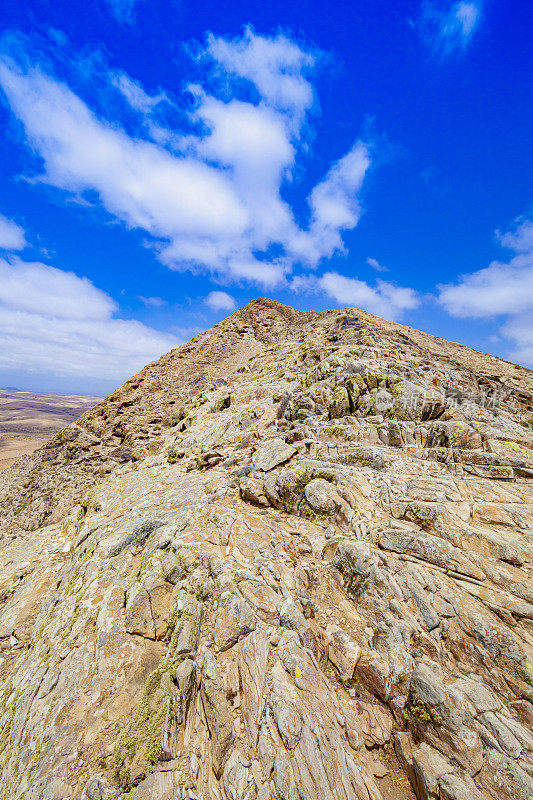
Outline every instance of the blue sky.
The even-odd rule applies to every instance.
[[[92,3],[6,0],[0,11],[0,384],[32,389],[107,393],[148,362],[258,296],[269,296],[306,310],[353,305],[533,367],[533,316],[532,73],[529,36],[533,15],[530,3],[495,0],[388,2],[376,0],[340,1],[327,10],[316,1],[226,3],[149,0],[96,0]]]

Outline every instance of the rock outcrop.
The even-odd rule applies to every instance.
[[[533,794],[532,537],[533,383],[530,371],[353,309],[307,314],[261,299],[145,369],[41,449],[0,475],[0,694],[0,797],[4,800],[208,800],[529,800]]]

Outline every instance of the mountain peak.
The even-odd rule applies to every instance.
[[[531,631],[532,608],[530,531],[533,526],[533,395],[530,371],[356,309],[305,313],[260,297],[208,330],[148,366],[38,450],[0,474],[0,648],[2,709],[0,796],[5,800],[44,796],[52,800],[172,800],[176,797],[260,800],[270,797],[411,800],[429,785],[432,797],[513,800],[531,795]]]
[[[235,311],[219,323],[148,365],[69,427],[55,435],[45,446],[0,475],[0,501],[3,511],[0,521],[0,534],[20,528],[27,530],[59,518],[74,501],[98,476],[109,474],[118,465],[129,462],[138,445],[158,426],[171,424],[181,405],[208,385],[224,383],[232,375],[247,367],[249,361],[273,347],[305,348],[307,342],[334,350],[355,339],[373,347],[375,352],[389,352],[392,346],[408,349],[410,358],[443,359],[448,363],[457,364],[481,375],[494,376],[517,391],[530,392],[532,386],[531,371],[490,356],[378,317],[356,308],[322,311],[300,311],[271,299],[260,297]],[[43,483],[53,488],[55,501],[45,500],[41,488]],[[25,503],[20,503],[21,491],[25,496]]]

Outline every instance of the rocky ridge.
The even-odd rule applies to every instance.
[[[6,800],[174,800],[181,797],[202,800],[314,800],[529,800],[533,794],[532,540],[533,382],[528,370],[353,309],[316,315],[260,299],[148,367],[36,452],[0,475],[1,530],[0,569],[0,797]]]

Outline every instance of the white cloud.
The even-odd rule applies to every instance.
[[[71,272],[67,272],[39,263],[30,263],[17,258],[8,261],[0,258],[0,302],[14,310],[61,317],[65,319],[100,319],[108,317],[117,309],[116,303],[106,294],[97,288],[86,278],[80,278]]]
[[[140,295],[139,298],[145,306],[153,308],[157,308],[165,306],[168,302],[166,300],[160,297],[147,297]]]
[[[129,226],[142,228],[158,237],[200,233],[214,236],[242,233],[248,216],[224,174],[192,158],[174,158],[166,151],[150,142],[131,138],[122,130],[99,120],[80,99],[63,84],[56,82],[35,68],[24,74],[2,63],[0,67],[0,80],[15,112],[25,125],[29,140],[45,161],[46,172],[40,179],[73,193],[96,191],[105,207]]]
[[[439,52],[445,55],[459,48],[464,48],[469,42],[480,22],[482,9],[481,0],[475,2],[471,0],[451,3],[447,2],[436,3],[431,0],[426,0],[423,5],[421,25],[423,34],[427,42],[435,52]]]
[[[405,311],[416,308],[420,304],[420,299],[415,290],[410,288],[397,286],[389,282],[379,280],[374,287],[356,277],[347,277],[331,270],[319,278],[313,275],[295,276],[290,284],[293,291],[302,293],[325,294],[341,306],[354,306],[389,319],[399,319]]]
[[[167,101],[167,97],[165,93],[161,92],[159,94],[152,96],[146,93],[139,82],[133,79],[123,72],[117,72],[110,75],[111,82],[121,93],[133,110],[148,114],[161,102]]]
[[[223,291],[212,291],[206,296],[205,300],[206,304],[215,311],[233,311],[236,307],[235,299],[227,293]]]
[[[515,250],[515,254],[508,262],[494,261],[486,268],[461,276],[457,284],[443,285],[439,286],[439,301],[450,314],[457,317],[472,317],[479,318],[497,315],[513,315],[533,310],[533,248],[532,223],[528,221],[521,224],[516,232],[506,234],[501,239],[502,244]]]
[[[379,263],[380,262],[376,259],[368,256],[367,260],[367,264],[377,271],[380,272],[385,272],[389,271],[387,267]]]
[[[289,113],[292,117],[292,123],[298,125],[314,102],[313,87],[304,75],[315,65],[315,57],[312,53],[304,51],[295,43],[283,35],[272,37],[257,36],[251,27],[247,27],[243,36],[230,40],[210,35],[208,39],[207,51],[218,64],[230,75],[234,75],[251,81],[256,87],[263,101],[275,108]]]
[[[439,302],[451,316],[465,318],[477,318],[508,317],[500,331],[502,335],[511,340],[516,348],[509,355],[527,364],[533,363],[533,222],[528,219],[520,223],[515,230],[499,236],[501,245],[515,252],[508,262],[494,261],[487,267],[460,277],[458,283],[439,286]]]
[[[518,253],[533,253],[533,220],[523,220],[518,225],[516,229],[503,234],[497,231],[497,234],[502,246]]]
[[[345,251],[340,231],[354,228],[358,223],[361,211],[357,197],[370,163],[368,148],[362,142],[357,142],[349,153],[333,165],[325,179],[312,190],[309,201],[312,211],[312,219],[309,231],[298,232],[293,240],[292,251],[314,267],[323,256],[329,257],[336,253]]]
[[[109,296],[86,279],[41,263],[27,263],[17,258],[10,261],[0,258],[0,369],[20,369],[22,365],[27,372],[50,373],[59,376],[110,379],[120,382],[149,362],[181,343],[175,337],[162,333],[133,320],[125,320],[113,316],[117,309],[116,303]]]
[[[1,214],[0,215],[0,250],[20,250],[27,246],[26,245],[24,230],[18,225]]]
[[[367,146],[357,141],[308,195],[309,225],[299,225],[283,194],[299,155],[308,148],[302,137],[303,124],[314,103],[314,89],[309,79],[317,57],[283,35],[263,37],[248,28],[241,37],[231,40],[209,35],[205,50],[198,55],[198,63],[211,71],[205,84],[220,86],[220,97],[199,85],[188,86],[196,101],[180,109],[178,101],[162,93],[151,97],[138,82],[121,72],[107,76],[137,114],[147,133],[144,138],[130,136],[117,120],[102,119],[65,84],[58,81],[37,67],[22,68],[5,55],[0,62],[0,82],[14,113],[24,125],[28,145],[43,159],[44,171],[39,179],[79,198],[96,202],[128,227],[143,230],[153,238],[160,260],[173,269],[211,272],[224,280],[249,281],[271,289],[284,283],[296,263],[312,269],[324,258],[344,249],[342,232],[356,227],[361,211],[357,197],[370,162]],[[170,109],[183,127],[172,128],[161,121],[162,108]],[[257,99],[249,100],[250,83],[257,89]],[[157,106],[158,120],[152,117]]]
[[[452,10],[460,29],[460,33],[462,37],[468,39],[472,34],[479,21],[480,15],[481,13],[479,5],[473,2],[460,2],[455,4]]]
[[[517,362],[533,368],[533,314],[530,312],[511,318],[501,329],[502,335],[508,338],[513,344],[513,348],[510,352],[510,357]]]
[[[358,307],[377,315],[391,319],[398,319],[405,310],[409,310],[418,306],[419,300],[415,291],[410,288],[399,287],[381,280],[373,287],[361,280],[344,276],[336,272],[327,272],[319,280],[319,284],[323,291],[341,305]]]

